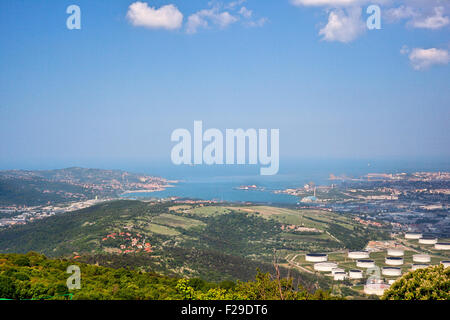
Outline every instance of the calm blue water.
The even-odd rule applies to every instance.
[[[446,161],[420,161],[413,159],[409,160],[385,161],[356,160],[352,161],[344,160],[317,160],[291,161],[280,164],[279,174],[272,176],[259,176],[259,166],[176,166],[172,165],[152,166],[138,166],[127,168],[126,170],[161,176],[167,178],[181,181],[173,187],[160,192],[127,194],[127,197],[159,197],[163,198],[171,196],[208,200],[239,201],[274,203],[284,203],[295,204],[300,200],[292,196],[272,193],[273,190],[289,188],[300,187],[309,182],[313,182],[317,185],[328,185],[332,183],[328,179],[330,174],[339,175],[346,175],[350,177],[359,177],[368,173],[379,172],[393,173],[423,171],[450,171],[450,163]],[[254,185],[264,188],[264,191],[242,190],[237,190],[234,188],[244,185]]]
[[[162,192],[143,193],[127,194],[126,198],[152,197],[165,198],[171,196],[176,196],[186,198],[209,200],[248,202],[281,203],[290,203],[294,204],[298,202],[298,198],[287,195],[277,194],[273,194],[270,189],[265,189],[264,191],[244,190],[238,190],[234,188],[240,185],[237,181],[235,182],[217,182],[213,183],[209,182],[182,182],[178,184],[173,188],[168,188]],[[273,184],[271,187],[275,187]]]
[[[450,171],[450,162],[448,158],[434,159],[420,159],[414,158],[393,160],[367,159],[352,160],[332,159],[286,160],[282,157],[279,172],[276,176],[259,176],[259,166],[176,166],[171,164],[170,159],[163,161],[148,160],[130,161],[93,160],[47,161],[40,163],[32,162],[28,163],[0,164],[1,169],[27,169],[32,170],[65,168],[73,166],[78,166],[87,168],[118,169],[132,172],[164,177],[169,179],[182,181],[174,187],[161,192],[127,195],[133,197],[145,196],[156,197],[176,196],[208,200],[243,201],[275,203],[296,203],[299,199],[286,195],[277,195],[270,192],[271,190],[302,186],[309,182],[314,182],[318,185],[330,185],[329,174],[344,175],[351,177],[359,177],[368,173],[389,173],[427,171]],[[237,190],[233,189],[242,185],[254,185],[266,188],[266,192]]]

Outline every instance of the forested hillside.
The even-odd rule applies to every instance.
[[[241,300],[250,299],[264,300],[281,299],[297,300],[314,299],[331,299],[327,292],[319,291],[311,294],[302,288],[296,288],[291,280],[274,278],[268,274],[258,273],[255,279],[247,282],[235,282],[227,281],[220,283],[210,283],[197,278],[193,279],[187,279],[172,277],[166,277],[150,273],[126,269],[117,269],[85,264],[73,261],[57,259],[51,260],[42,255],[32,252],[25,255],[15,254],[0,254],[0,299],[13,299],[17,300],[32,299],[84,299],[119,300],[123,299],[132,300],[171,300],[175,299],[204,300],[227,299]],[[66,273],[67,267],[74,264],[79,266],[81,274],[80,289],[68,289],[66,282],[70,274]]]

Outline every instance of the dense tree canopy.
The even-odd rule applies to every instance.
[[[32,252],[25,255],[21,254],[0,254],[0,298],[21,300],[26,299],[59,299],[118,300],[170,300],[174,299],[201,300],[208,300],[227,299],[240,300],[255,299],[259,300],[286,299],[296,300],[313,299],[330,299],[331,297],[327,292],[319,291],[312,294],[301,287],[295,288],[291,279],[282,279],[274,278],[268,273],[258,273],[254,281],[242,282],[225,281],[220,283],[212,283],[196,278],[189,279],[163,276],[151,273],[122,268],[118,269],[86,264],[63,259],[49,259],[40,254]],[[68,278],[67,267],[74,264],[79,265],[81,272],[81,289],[69,290],[66,283]]]
[[[392,285],[390,289],[385,292],[383,299],[398,300],[450,300],[450,268],[444,268],[443,265],[439,265],[417,270],[406,274]]]

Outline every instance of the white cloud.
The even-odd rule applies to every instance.
[[[412,25],[417,28],[436,29],[442,28],[450,23],[450,21],[449,17],[445,16],[444,15],[444,7],[435,7],[434,10],[434,15],[425,17],[426,18],[419,19],[412,22]]]
[[[239,19],[231,14],[227,11],[220,12],[219,7],[213,7],[215,8],[201,10],[189,16],[188,21],[186,27],[186,32],[191,34],[196,33],[198,29],[203,28],[207,28],[211,23],[220,27],[221,28],[225,28],[229,25],[234,23],[238,21]]]
[[[138,1],[131,4],[128,9],[127,16],[128,20],[135,26],[139,26],[156,29],[159,28],[171,30],[181,28],[183,19],[183,15],[177,8],[177,7],[171,4],[163,6],[158,9],[153,7],[149,7],[147,3]]]
[[[360,0],[291,0],[291,3],[296,6],[348,6],[358,4],[362,2],[364,2]]]
[[[247,1],[245,0],[235,0],[237,1],[233,1],[227,4],[226,5],[225,7],[229,9],[232,9],[241,5]]]
[[[403,45],[400,51],[401,54],[404,55],[409,53],[410,52],[409,48],[405,45]]]
[[[448,51],[443,49],[432,48],[428,49],[418,48],[414,48],[409,55],[409,59],[413,68],[416,70],[423,70],[428,68],[434,65],[447,65],[450,61],[450,56]]]
[[[242,25],[249,27],[261,27],[269,20],[266,18],[254,18],[253,11],[244,6],[240,6],[247,0],[237,0],[224,4],[221,2],[211,1],[209,4],[210,8],[201,10],[189,16],[186,25],[186,32],[190,34],[196,33],[199,29],[212,27],[213,25],[223,29],[230,25],[240,21]]]
[[[401,5],[398,7],[386,9],[384,16],[387,22],[396,22],[402,20],[407,20],[407,25],[414,28],[439,29],[450,24],[450,18],[444,14],[450,10],[450,1],[446,2],[441,2],[434,0],[429,0],[425,1],[419,0],[408,0],[408,5]]]
[[[265,25],[269,20],[266,18],[261,18],[257,20],[253,20],[245,22],[244,25],[250,27],[261,27]]]
[[[385,12],[385,16],[389,23],[390,22],[396,22],[405,19],[416,17],[419,15],[418,13],[413,7],[401,5],[400,7],[387,9]]]
[[[362,21],[361,16],[362,9],[356,7],[347,9],[347,15],[343,9],[338,9],[330,11],[327,25],[322,28],[318,34],[323,36],[323,40],[330,41],[337,41],[345,43],[351,42],[364,32],[366,27],[365,23]]]
[[[239,11],[239,15],[240,14],[246,18],[251,18],[252,14],[253,14],[252,10],[247,9],[244,5]]]

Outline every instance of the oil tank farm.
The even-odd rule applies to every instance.
[[[417,254],[413,255],[413,260],[414,262],[423,263],[427,263],[431,261],[431,257],[429,255],[425,254]]]
[[[404,255],[404,251],[403,249],[395,248],[389,248],[387,251],[387,255],[396,257],[400,257]]]
[[[367,251],[352,251],[348,252],[348,258],[355,259],[368,259],[369,257],[369,252]]]
[[[450,243],[438,242],[435,245],[435,249],[438,250],[450,250]]]
[[[364,268],[371,268],[375,267],[375,261],[370,259],[359,259],[361,260],[357,260],[356,265],[357,267]]]
[[[332,262],[320,262],[314,264],[314,270],[321,272],[330,272],[335,268],[337,268],[337,264]]]
[[[441,264],[445,267],[443,268],[447,268],[450,267],[450,260],[443,260],[445,261],[441,261],[440,264]]]
[[[305,255],[305,260],[311,262],[325,262],[328,260],[328,256],[327,254],[317,253],[309,253]]]
[[[421,244],[433,245],[437,243],[438,241],[438,239],[434,237],[429,236],[425,236],[418,240],[420,241],[417,241]]]
[[[401,276],[401,268],[397,267],[383,267],[382,270],[382,274],[386,276]]]
[[[358,269],[353,269],[349,270],[349,278],[352,279],[362,279],[363,277],[363,271]]]
[[[385,259],[385,263],[388,265],[393,265],[397,266],[399,265],[403,265],[404,261],[402,257],[386,257]]]

